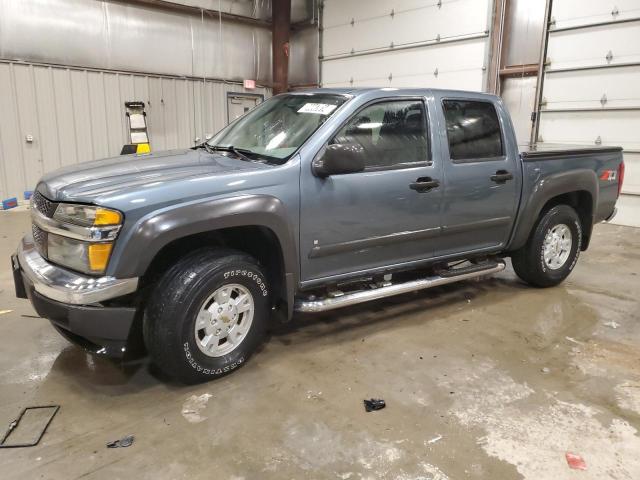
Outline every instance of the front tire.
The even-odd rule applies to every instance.
[[[170,376],[184,383],[199,383],[222,376],[242,366],[264,339],[269,313],[269,298],[265,276],[256,260],[250,256],[233,250],[211,249],[201,249],[181,259],[166,272],[152,294],[145,315],[143,328],[145,342],[153,363]]]
[[[543,213],[525,246],[513,253],[511,258],[513,267],[519,278],[535,287],[551,287],[559,284],[571,273],[578,259],[582,243],[582,228],[580,218],[574,209],[567,205],[557,205]]]

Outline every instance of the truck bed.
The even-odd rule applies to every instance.
[[[551,159],[564,158],[572,156],[585,155],[595,155],[622,151],[622,147],[606,146],[555,144],[540,144],[536,145],[526,145],[520,146],[520,151],[523,161],[537,161],[547,159]]]

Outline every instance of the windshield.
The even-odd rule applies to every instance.
[[[345,96],[325,94],[312,94],[308,95],[280,95],[267,100],[221,131],[206,143],[213,147],[231,148],[241,151],[249,151],[258,155],[276,160],[283,161],[293,154],[332,114],[341,105],[347,100]]]

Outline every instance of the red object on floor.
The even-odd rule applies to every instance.
[[[586,464],[583,458],[579,455],[568,452],[567,451],[565,455],[568,464],[570,468],[575,469],[582,470],[586,470],[587,468]]]

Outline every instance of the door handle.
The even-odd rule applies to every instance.
[[[513,179],[513,174],[505,170],[498,170],[495,174],[490,177],[491,180],[497,183],[501,184]]]
[[[438,187],[440,184],[438,180],[435,180],[429,177],[420,177],[414,182],[409,184],[410,189],[414,190],[420,193],[425,192]]]

